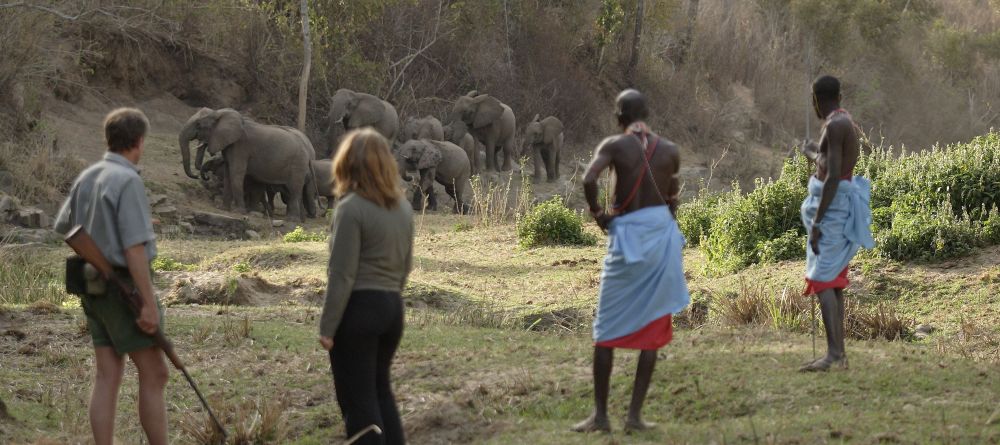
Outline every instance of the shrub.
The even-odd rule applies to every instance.
[[[802,183],[801,168],[804,158],[797,156],[787,161],[778,180],[757,181],[755,190],[744,196],[737,187],[726,197],[722,199],[710,227],[710,231],[703,244],[711,268],[719,272],[731,272],[761,261],[761,252],[758,248],[761,244],[778,238],[790,231],[804,234],[800,219],[800,206],[807,192]]]
[[[325,233],[317,232],[309,232],[300,226],[296,226],[294,230],[285,234],[282,240],[287,243],[310,242],[323,242],[327,240],[327,236]]]
[[[933,261],[963,255],[978,245],[1000,244],[1000,133],[992,133],[975,138],[968,143],[933,148],[927,152],[903,154],[896,158],[888,148],[876,147],[860,159],[854,172],[872,181],[872,216],[877,255],[891,259]],[[805,229],[800,222],[799,207],[806,194],[806,186],[812,167],[804,158],[797,156],[786,161],[778,180],[757,181],[755,190],[744,195],[737,186],[728,194],[710,196],[702,194],[695,200],[683,205],[679,223],[692,244],[699,242],[708,260],[708,270],[716,272],[733,272],[754,263],[777,261],[805,256]]]
[[[875,235],[880,253],[888,258],[906,260],[939,260],[963,255],[969,252],[975,246],[983,244],[980,238],[981,232],[978,226],[968,219],[955,216],[949,204],[944,203],[935,208],[907,208],[900,206],[894,206],[894,216],[890,227]]]
[[[597,237],[583,230],[583,218],[581,214],[566,207],[561,198],[557,196],[532,208],[517,224],[517,233],[520,245],[526,248],[549,245],[592,245],[597,243]]]
[[[761,263],[770,263],[799,258],[804,258],[806,251],[807,236],[803,234],[797,229],[790,229],[777,238],[759,243],[757,249]]]
[[[152,269],[155,271],[192,271],[196,270],[197,266],[192,264],[186,264],[165,256],[157,256],[152,262]]]
[[[707,236],[711,229],[712,221],[716,215],[719,201],[723,198],[723,194],[709,192],[707,188],[702,188],[698,196],[695,200],[682,204],[677,211],[677,223],[687,242],[687,246],[694,247],[699,245],[702,238]]]
[[[249,263],[245,261],[240,261],[242,262],[237,263],[232,266],[232,270],[238,273],[244,274],[252,271],[252,267]]]

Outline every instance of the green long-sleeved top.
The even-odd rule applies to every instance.
[[[414,231],[412,210],[403,199],[394,209],[386,209],[358,195],[352,193],[340,198],[334,210],[330,243],[330,256],[328,266],[328,281],[325,302],[320,322],[320,336],[333,337],[340,323],[352,292],[356,290],[373,290],[401,292],[411,268]]]

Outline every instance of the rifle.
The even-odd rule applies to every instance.
[[[75,252],[98,271],[104,280],[118,287],[131,310],[138,317],[143,306],[143,301],[137,289],[120,279],[114,272],[113,267],[104,256],[92,238],[81,225],[77,225],[69,231],[64,240]],[[217,428],[223,434],[223,443],[227,439],[228,435],[221,423],[216,417],[175,351],[172,344],[164,335],[162,328],[158,328],[156,333],[152,335],[156,344],[161,348],[175,368],[181,372],[195,393]]]

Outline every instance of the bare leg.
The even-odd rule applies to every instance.
[[[827,289],[818,294],[823,322],[827,340],[828,348],[827,355],[800,368],[801,372],[827,371],[833,365],[846,367],[845,354],[843,348],[843,319],[836,291],[832,289]]]
[[[124,360],[114,352],[113,348],[108,346],[95,347],[95,358],[96,368],[95,379],[89,407],[89,416],[95,444],[100,445],[112,445],[114,436],[114,424],[117,399],[123,373]]]
[[[842,353],[843,357],[843,367],[847,368],[846,345],[845,346],[846,338],[846,327],[845,302],[843,289],[836,289],[836,294],[839,318],[839,331],[838,335],[839,349]]]
[[[657,359],[657,350],[642,350],[639,356],[633,391],[627,419],[625,425],[625,431],[640,431],[649,429],[655,427],[655,424],[644,422],[641,418],[641,412],[650,384]]]
[[[138,370],[139,390],[138,400],[140,421],[148,439],[150,445],[167,445],[167,423],[164,390],[169,376],[163,353],[159,347],[149,347],[128,354]]]
[[[594,383],[595,408],[593,414],[588,418],[572,427],[573,431],[584,433],[598,431],[610,432],[610,425],[607,414],[607,405],[610,382],[610,377],[613,365],[613,349],[595,346],[593,367]]]

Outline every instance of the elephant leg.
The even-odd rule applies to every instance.
[[[513,137],[509,137],[508,140],[504,141],[502,149],[503,155],[503,164],[502,171],[512,171],[512,159],[514,155],[514,149],[515,149]]]
[[[532,155],[534,166],[534,175],[532,181],[534,183],[541,183],[543,164],[545,162],[547,170],[547,157],[541,146],[537,144],[533,144],[532,149]]]
[[[545,160],[546,164],[546,173],[548,182],[555,182],[558,176],[557,169],[558,162],[557,159],[557,150],[552,146],[547,147],[546,155],[547,155]]]
[[[413,210],[418,211],[422,211],[424,207],[424,190],[419,187],[413,187],[413,192],[412,196],[411,203]]]
[[[561,159],[561,147],[557,146],[554,150],[554,163],[553,167],[554,177],[557,181],[560,177],[559,171]]]
[[[497,164],[496,151],[496,141],[494,137],[488,137],[484,142],[484,146],[486,154],[486,171],[498,171],[499,169]]]
[[[302,191],[304,186],[303,181],[295,181],[295,183],[289,185],[286,191],[288,192],[286,202],[286,215],[289,219],[295,218],[303,222],[307,221],[303,202],[303,196]],[[283,199],[287,196],[283,194]]]
[[[244,191],[244,182],[246,178],[246,167],[245,162],[229,162],[229,181],[231,189],[231,198],[235,203],[235,207],[233,210],[239,213],[247,213]]]

